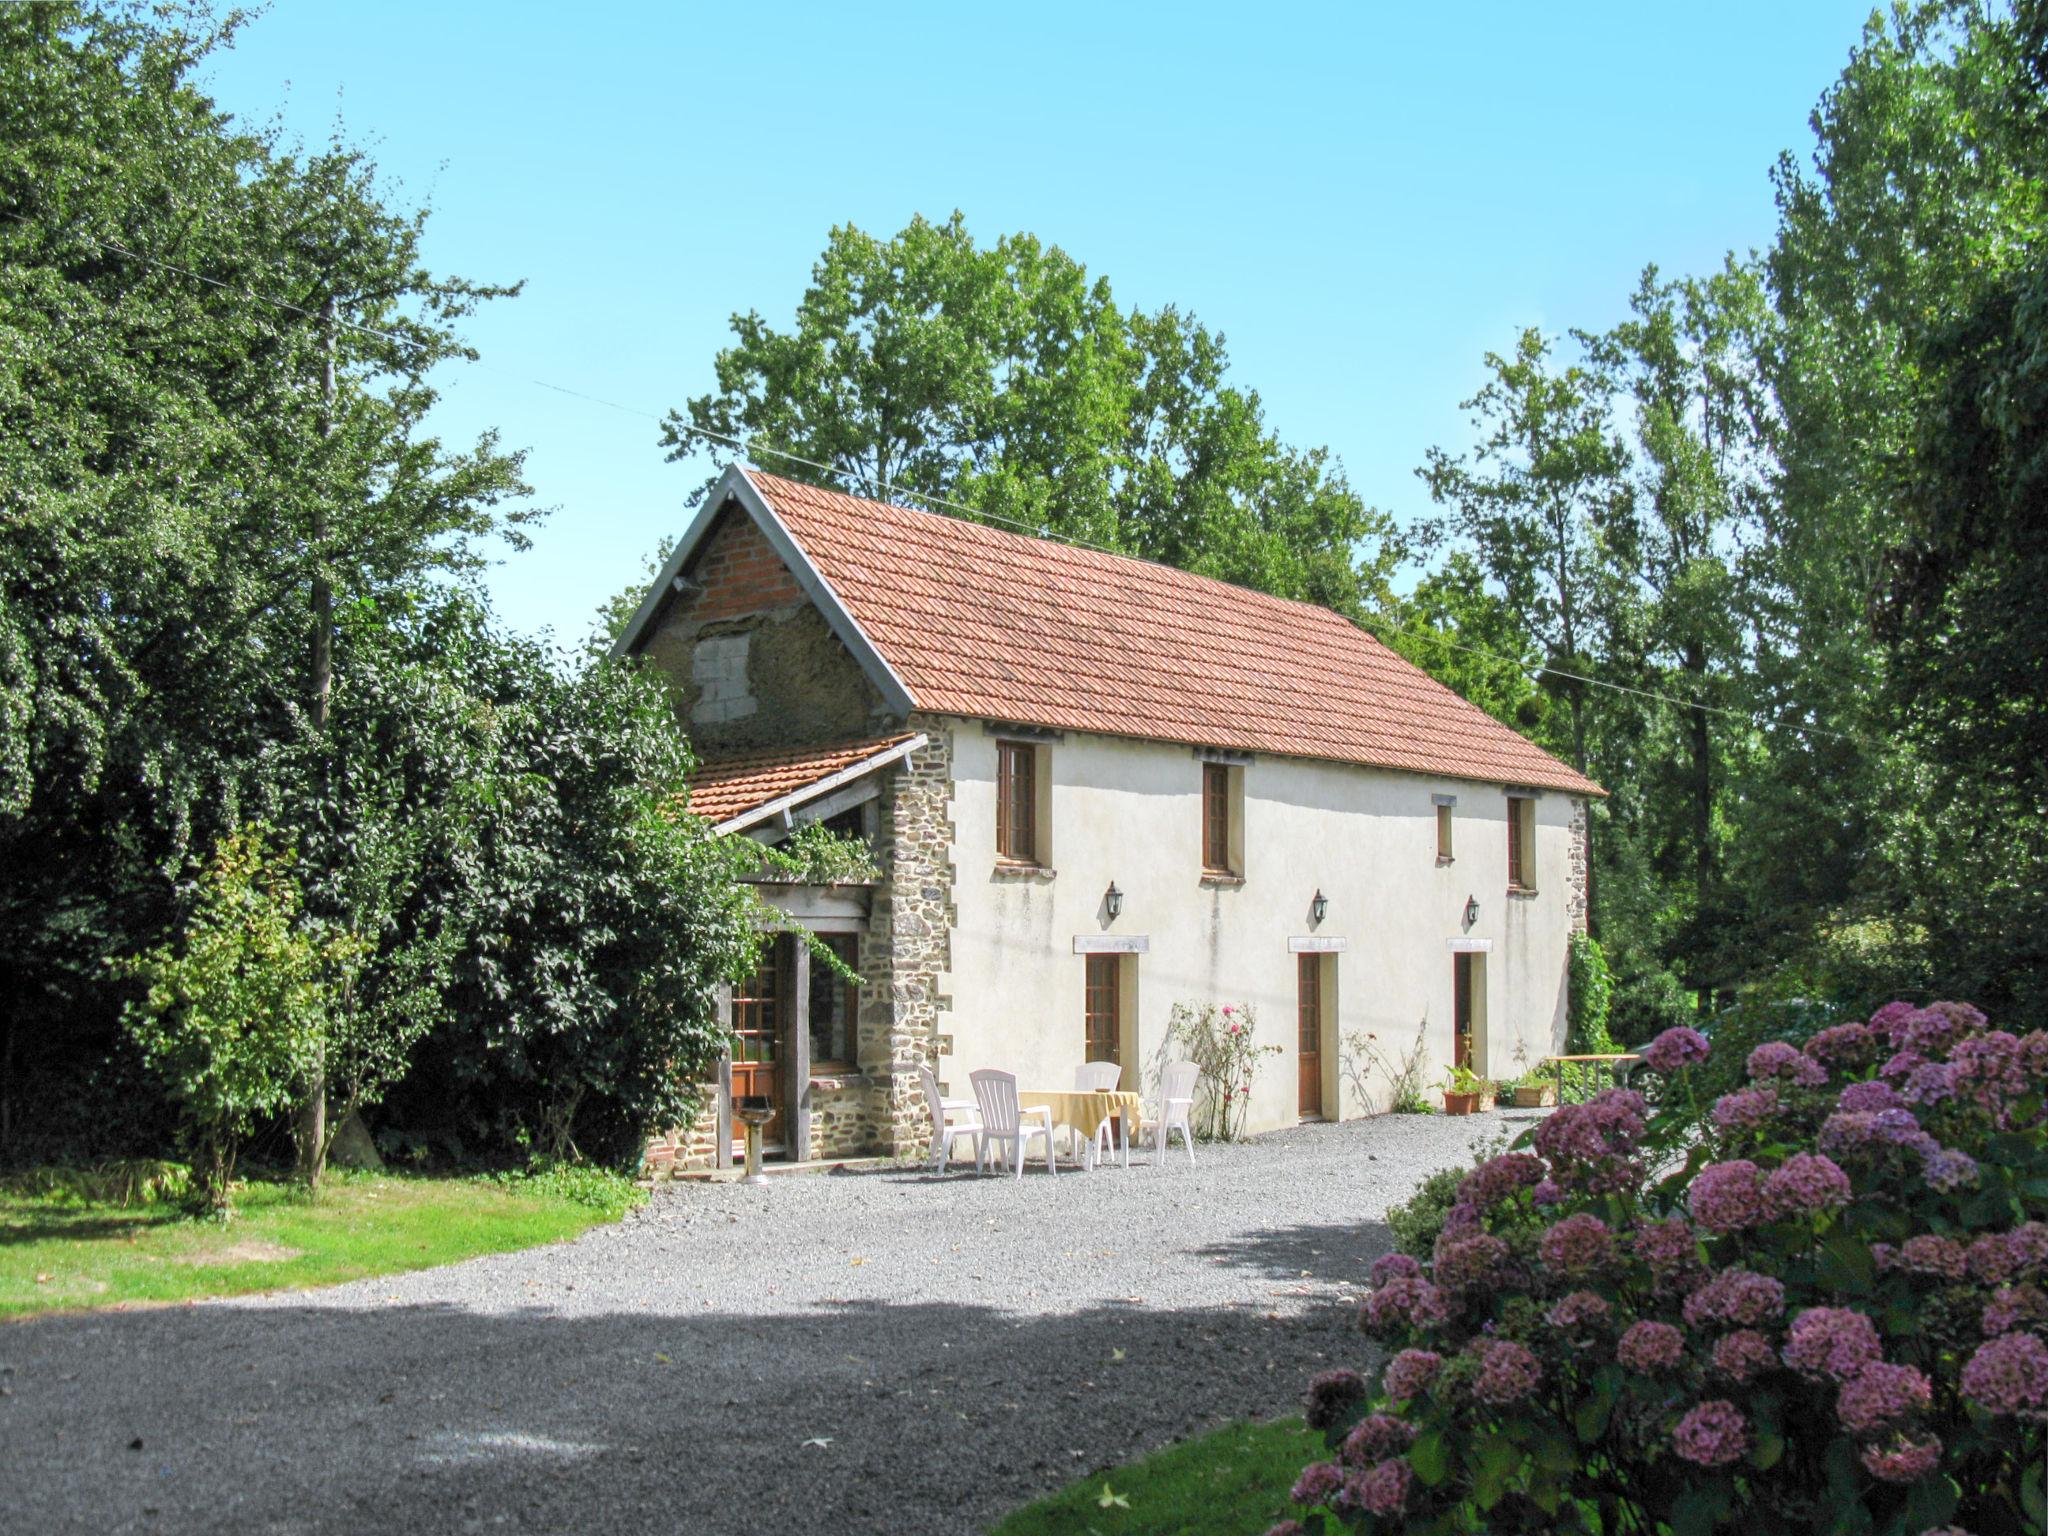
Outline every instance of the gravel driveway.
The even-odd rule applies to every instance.
[[[78,1315],[0,1327],[0,1528],[25,1532],[735,1532],[808,1530],[954,1536],[1085,1473],[1226,1420],[1290,1411],[1313,1369],[1362,1355],[1347,1302],[1388,1240],[1381,1216],[1425,1175],[1528,1114],[1403,1118],[1289,1130],[1162,1169],[1140,1152],[1132,1169],[1009,1180],[888,1171],[664,1189],[641,1214],[563,1245],[327,1289],[176,1308]]]

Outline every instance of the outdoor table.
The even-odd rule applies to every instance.
[[[1097,1134],[1104,1121],[1119,1120],[1122,1165],[1129,1168],[1131,1130],[1142,1123],[1142,1099],[1138,1093],[1118,1091],[1020,1090],[1018,1097],[1021,1108],[1047,1108],[1053,1125],[1067,1125],[1083,1137],[1086,1148],[1084,1166],[1092,1167]]]
[[[1604,1064],[1608,1069],[1610,1080],[1617,1087],[1625,1080],[1628,1068],[1641,1059],[1636,1053],[1614,1053],[1610,1054],[1588,1054],[1556,1056],[1551,1059],[1557,1065],[1558,1092],[1557,1096],[1560,1106],[1564,1101],[1564,1064],[1569,1063],[1589,1065],[1593,1069],[1594,1079],[1597,1084],[1600,1067]]]

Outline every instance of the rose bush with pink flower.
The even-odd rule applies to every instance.
[[[1549,1115],[1513,1149],[1465,1176],[1429,1261],[1393,1257],[1375,1266],[1360,1324],[1392,1357],[1355,1397],[1349,1377],[1326,1374],[1312,1398],[1332,1455],[1309,1468],[1296,1489],[1303,1533],[1552,1531],[1707,1536],[1717,1529],[1903,1536],[1953,1529],[1991,1536],[2048,1529],[2048,1117],[2048,1035],[2010,1036],[1967,1005],[1899,1005],[1813,1035],[1804,1048],[1768,1041],[1738,1059],[1742,1087],[1703,1095],[1687,1075],[1728,1068],[1693,1031],[1671,1032],[1653,1052],[1649,1093],[1615,1089]]]

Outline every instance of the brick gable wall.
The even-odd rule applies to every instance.
[[[796,579],[752,520],[731,507],[721,513],[689,575],[702,589],[677,615],[686,622],[698,625],[800,604],[808,600]]]

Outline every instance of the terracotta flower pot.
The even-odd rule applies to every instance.
[[[1467,1115],[1475,1113],[1479,1107],[1481,1095],[1477,1092],[1457,1093],[1446,1090],[1444,1094],[1444,1110],[1447,1115]]]

